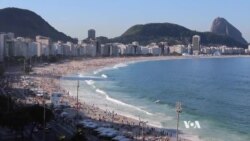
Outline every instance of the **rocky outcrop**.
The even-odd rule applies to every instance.
[[[220,17],[219,17],[215,19],[212,24],[211,28],[211,32],[216,34],[221,35],[228,36],[239,42],[243,44],[247,44],[247,41],[242,37],[242,33],[235,27],[231,24],[225,19]]]

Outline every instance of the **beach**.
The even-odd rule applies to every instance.
[[[40,88],[49,94],[53,92],[59,92],[64,93],[64,100],[68,102],[72,106],[76,108],[76,97],[69,95],[68,91],[60,87],[60,77],[75,73],[79,73],[84,74],[91,72],[98,71],[105,68],[124,63],[131,63],[141,61],[157,60],[174,59],[182,59],[186,57],[127,57],[121,58],[97,58],[93,59],[89,58],[79,60],[75,60],[71,61],[70,60],[66,60],[60,63],[49,64],[49,65],[45,64],[45,66],[38,65],[33,68],[33,73],[29,76],[40,76],[38,77],[33,77],[35,82]],[[141,134],[140,127],[138,126],[140,121],[137,119],[135,119],[114,113],[113,111],[106,111],[102,110],[94,105],[90,105],[83,103],[79,104],[80,114],[86,118],[94,119],[100,122],[109,123],[112,121],[112,124],[117,124],[117,128],[125,130],[121,132],[130,137],[136,136],[134,134],[135,132],[138,140],[142,139]],[[153,140],[153,138],[160,140],[170,140],[168,139],[174,140],[175,136],[175,129],[165,130],[160,130],[158,127],[156,131],[151,125],[145,125],[144,128],[149,129],[144,131],[145,133],[145,140]],[[71,109],[66,112],[72,113],[72,117],[76,112]],[[132,133],[131,129],[134,129]]]
[[[60,92],[64,94],[64,101],[67,101],[72,108],[66,109],[67,113],[70,113],[70,117],[73,118],[75,117],[77,104],[75,95],[71,95],[68,91],[60,86],[60,78],[72,74],[79,74],[83,75],[91,72],[96,73],[101,70],[107,68],[117,65],[122,64],[146,61],[179,59],[208,58],[215,58],[236,57],[234,56],[212,57],[194,57],[190,56],[186,57],[168,56],[163,56],[161,57],[132,57],[110,58],[86,58],[75,60],[65,60],[61,62],[57,63],[49,64],[37,65],[33,68],[33,72],[29,76],[33,78],[36,84],[45,92],[49,94],[56,92]],[[144,133],[141,133],[142,129],[142,123],[144,122],[137,119],[118,114],[113,111],[104,110],[99,108],[94,105],[87,104],[80,101],[78,109],[80,110],[79,114],[85,119],[90,119],[101,125],[110,127],[111,126],[118,130],[121,134],[127,136],[136,140],[143,140],[143,135],[146,140],[175,140],[175,129],[163,129],[149,125],[143,123]],[[185,139],[194,140],[200,140],[197,138],[191,137],[187,137],[187,135],[183,135]]]

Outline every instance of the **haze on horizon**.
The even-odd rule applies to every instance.
[[[226,19],[242,32],[244,38],[250,43],[250,22],[249,9],[250,1],[242,0],[174,0],[113,0],[74,0],[74,2],[67,0],[45,0],[41,1],[25,0],[26,1],[18,0],[0,0],[0,8],[14,7],[31,10],[41,16],[54,27],[58,30],[68,35],[82,39],[87,37],[87,29],[94,28],[97,32],[97,36],[105,36],[110,38],[119,36],[123,33],[130,27],[136,24],[143,24],[161,22],[159,23],[167,22],[181,25],[193,30],[202,31],[209,31],[213,20],[217,17],[222,17]]]

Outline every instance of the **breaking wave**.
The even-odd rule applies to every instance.
[[[127,67],[129,65],[125,63],[119,63],[121,64],[117,64],[113,66],[113,69],[117,69],[123,67]]]
[[[93,71],[93,74],[97,74],[103,71],[109,70],[116,69],[124,67],[127,67],[128,65],[128,63],[120,63],[113,66],[109,67],[106,67]]]
[[[102,74],[101,77],[106,78],[108,78],[108,76],[104,74]]]
[[[106,92],[100,89],[96,89],[96,92],[104,96],[105,96],[106,99],[112,102],[125,106],[130,107],[142,112],[146,113],[148,115],[153,115],[153,114],[144,110],[133,105],[128,104],[118,100],[110,97]]]

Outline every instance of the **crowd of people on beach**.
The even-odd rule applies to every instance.
[[[70,104],[65,111],[71,114],[67,120],[67,122],[71,123],[72,125],[76,124],[74,119],[76,111],[78,112],[82,119],[90,119],[94,121],[100,125],[111,127],[117,130],[120,134],[125,136],[133,140],[152,140],[169,141],[175,138],[175,131],[171,130],[156,128],[145,124],[141,124],[141,121],[126,117],[118,114],[114,111],[102,110],[98,107],[94,105],[89,105],[82,101],[78,103],[76,97],[69,94],[69,92],[60,86],[60,78],[63,76],[74,73],[84,72],[91,71],[104,67],[108,65],[113,65],[119,63],[134,60],[136,59],[122,58],[118,58],[114,59],[110,58],[103,59],[99,58],[100,59],[89,59],[78,61],[69,61],[67,60],[59,63],[49,64],[42,64],[38,65],[33,68],[33,72],[28,75],[24,75],[20,81],[15,87],[21,87],[31,89],[37,88],[50,96],[51,93],[55,92],[59,92],[63,94],[63,100]],[[42,97],[38,97],[27,100],[34,103],[42,104],[43,100]],[[139,58],[138,58],[135,60],[144,60]],[[46,100],[49,101],[49,99]]]

